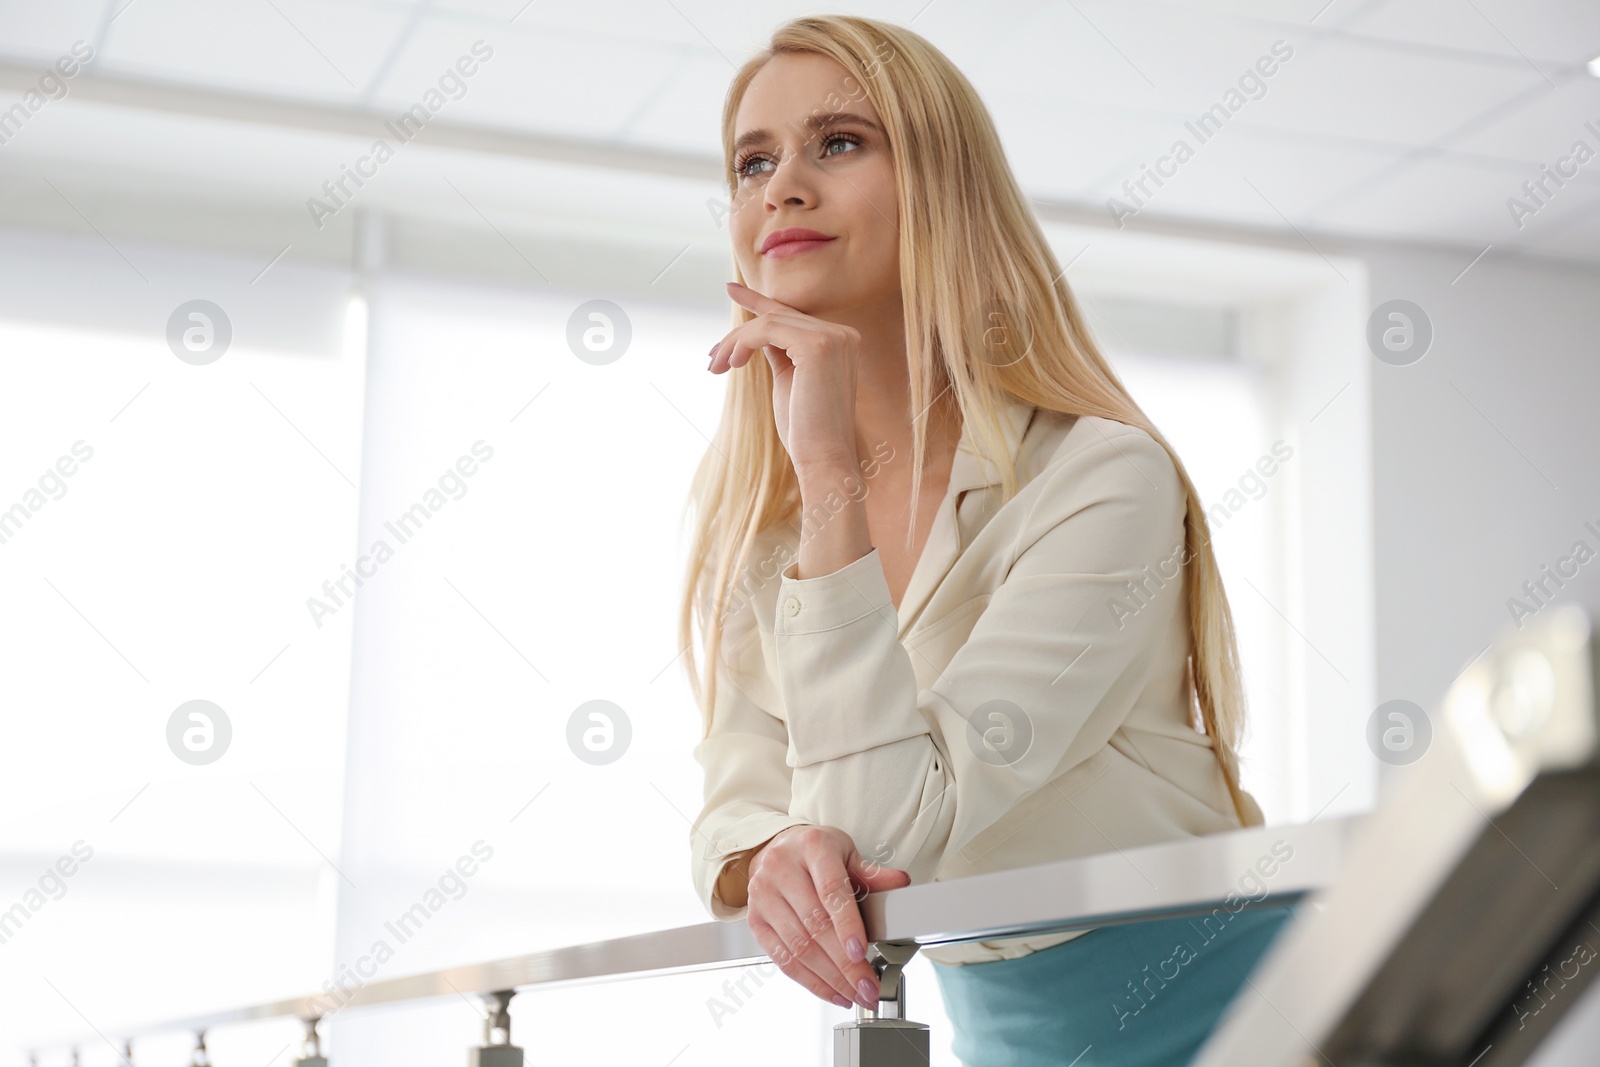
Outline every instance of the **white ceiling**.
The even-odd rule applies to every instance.
[[[359,195],[366,204],[461,222],[706,234],[715,223],[705,202],[718,194],[719,110],[733,68],[782,19],[815,10],[811,4],[638,0],[7,0],[0,4],[0,110],[80,38],[98,51],[65,100],[50,102],[0,149],[0,195],[36,214],[38,224],[82,228],[111,190],[219,201],[274,201],[296,212],[380,133],[381,120],[407,108],[480,38],[495,49],[459,100],[450,100],[416,146],[406,146]],[[1022,185],[1040,204],[1106,215],[1106,200],[1187,132],[1183,124],[1214,104],[1280,38],[1292,44],[1294,56],[1151,200],[1147,216],[1278,231],[1306,242],[1331,234],[1459,245],[1467,261],[1486,248],[1600,262],[1600,158],[1590,162],[1519,229],[1506,202],[1580,140],[1600,152],[1600,80],[1583,69],[1600,51],[1598,0],[948,0],[850,4],[849,11],[910,25],[952,56],[991,107]]]

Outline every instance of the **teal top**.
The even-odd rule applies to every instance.
[[[1013,959],[957,965],[933,964],[953,1030],[952,1049],[965,1067],[1188,1067],[1235,996],[1261,996],[1245,980],[1295,912],[1293,904],[1249,907],[1235,913],[1220,909],[1207,916],[1097,927],[1080,937]]]

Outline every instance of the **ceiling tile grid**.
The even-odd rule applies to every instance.
[[[1183,139],[1194,151],[1139,207],[1154,214],[1251,226],[1508,247],[1600,260],[1595,234],[1600,161],[1585,163],[1518,227],[1506,203],[1548,167],[1567,166],[1578,141],[1600,153],[1600,81],[1582,68],[1600,53],[1600,3],[1587,0],[1005,0],[983,6],[947,0],[879,0],[850,10],[909,25],[947,52],[985,98],[1024,190],[1034,199],[1103,209]],[[0,7],[0,59],[12,76],[0,92],[0,110],[19,97],[28,71],[42,71],[78,39],[93,41],[99,53],[87,76],[156,84],[204,97],[293,101],[384,117],[429,100],[441,123],[593,145],[601,158],[640,149],[706,159],[714,189],[721,104],[734,70],[781,20],[814,9],[796,2],[722,5],[706,0],[59,0]],[[54,102],[0,152],[0,172],[30,153],[28,170],[102,158],[108,169],[133,156],[146,173],[225,184],[229,181],[296,189],[349,144],[307,130],[299,167],[278,167],[267,154],[285,152],[281,137],[242,121],[237,137],[181,114],[129,125],[171,142],[123,147],[112,119],[98,135],[85,114],[67,123],[70,104]],[[599,217],[607,206],[558,181],[574,215]],[[191,141],[202,132],[228,155],[196,169]],[[468,77],[451,74],[479,41],[493,52]],[[1194,125],[1208,111],[1224,117],[1205,138]],[[533,175],[542,164],[526,157],[514,165]],[[1260,63],[1273,73],[1251,81]]]

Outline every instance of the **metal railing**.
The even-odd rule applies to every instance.
[[[880,978],[879,1005],[833,1027],[835,1067],[926,1067],[929,1030],[908,1017],[903,966],[923,947],[1182,917],[1292,903],[1310,894],[1316,908],[1301,908],[1253,971],[1252,996],[1236,998],[1192,1067],[1295,1067],[1306,1062],[1504,1066],[1523,1063],[1600,967],[1561,977],[1567,995],[1534,1009],[1525,998],[1588,930],[1600,931],[1600,727],[1595,712],[1600,659],[1587,615],[1577,608],[1558,608],[1489,649],[1455,684],[1431,726],[1432,744],[1377,812],[1295,826],[1261,827],[1188,838],[1053,863],[870,894],[861,903],[871,961]],[[317,1023],[327,1014],[476,993],[486,1004],[484,1044],[469,1050],[469,1067],[522,1067],[522,1051],[512,1043],[508,1005],[515,995],[563,984],[602,982],[757,964],[768,959],[744,923],[711,922],[370,982],[336,1004],[318,994],[119,1030],[130,1062],[132,1038],[181,1031],[196,1035],[195,1064],[208,1064],[204,1035],[213,1028],[289,1016],[304,1021],[307,1040],[298,1067],[323,1067]],[[84,1034],[37,1049],[73,1048],[100,1036]]]
[[[881,988],[877,1012],[855,1006],[856,1019],[839,1025],[855,1033],[907,1023],[902,966],[922,947],[1206,914],[1241,895],[1241,881],[1257,877],[1263,858],[1288,853],[1293,859],[1276,864],[1266,892],[1247,903],[1252,907],[1285,904],[1330,884],[1340,868],[1361,815],[1297,826],[1261,827],[1178,840],[1036,866],[869,894],[860,904]],[[200,1063],[206,1032],[220,1027],[293,1016],[307,1023],[307,1045],[299,1062],[306,1067],[320,1064],[317,1020],[332,1013],[470,994],[483,997],[487,1014],[484,1046],[472,1051],[474,1066],[514,1062],[485,1056],[514,1056],[506,1007],[513,995],[555,985],[623,980],[757,964],[768,959],[743,922],[709,922],[370,982],[356,987],[336,1001],[327,994],[315,994],[120,1029],[126,1058],[132,1038],[187,1032],[194,1034]],[[70,1048],[100,1037],[88,1033],[37,1047],[40,1051]]]

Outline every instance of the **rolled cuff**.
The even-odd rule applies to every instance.
[[[798,561],[792,562],[781,571],[774,631],[775,636],[817,633],[847,625],[870,615],[879,614],[897,624],[897,614],[882,566],[880,551],[874,546],[867,554],[829,574],[803,579],[797,577]]]

